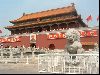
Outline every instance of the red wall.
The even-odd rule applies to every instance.
[[[44,47],[48,48],[50,44],[54,44],[55,46],[55,48],[60,49],[61,49],[65,48],[66,43],[67,45],[66,39],[47,39],[47,36],[42,34],[37,36],[37,39],[36,43],[37,41],[36,46],[40,48]],[[82,43],[83,42],[96,42],[94,43],[99,42],[98,40],[100,39],[97,37],[85,37],[80,39]]]
[[[47,39],[47,35],[45,34],[46,35],[43,34],[39,34],[41,35],[37,35],[37,38],[36,43],[37,41],[36,46],[41,48],[44,47],[48,48],[50,44],[54,44],[55,46],[55,48],[59,48],[60,49],[64,48],[66,43],[66,39],[52,39],[54,40]]]
[[[66,44],[67,44],[66,39],[47,39],[47,35],[45,34],[39,34],[41,35],[37,35],[36,46],[40,48],[44,47],[48,48],[50,44],[54,44],[55,46],[55,48],[60,49],[64,49]],[[82,42],[95,42],[96,44],[96,41],[99,45],[99,29],[97,32],[98,36],[93,37],[95,36],[91,37],[83,37],[79,40]]]
[[[25,47],[29,47],[30,45],[30,37],[28,36],[22,36],[20,37],[21,41],[12,43],[3,43],[4,45],[4,47],[11,46],[15,47],[18,46],[23,46],[24,44]]]
[[[36,47],[42,48],[43,47],[49,48],[49,47],[50,44],[54,44],[56,49],[61,49],[65,48],[66,43],[67,45],[66,39],[54,39],[50,40],[52,39],[47,39],[47,35],[45,34],[41,34],[37,35],[36,43]],[[9,46],[10,46],[10,45],[14,47],[19,46],[23,46],[24,44],[25,47],[29,47],[30,45],[30,37],[28,36],[21,36],[21,42],[9,43],[3,43],[4,45],[4,47]],[[81,38],[81,42],[98,42],[99,45],[99,29],[98,31],[98,36],[96,37],[87,37]]]
[[[99,29],[97,29],[97,34],[98,36],[87,37],[81,38],[81,42],[97,42],[99,45]]]

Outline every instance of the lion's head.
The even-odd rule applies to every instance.
[[[75,41],[80,41],[80,33],[76,30],[73,28],[66,31],[68,32],[65,33],[67,41],[69,42],[67,43],[73,43]]]

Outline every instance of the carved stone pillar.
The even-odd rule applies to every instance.
[[[57,29],[59,29],[59,24],[61,23],[56,23],[57,25]]]
[[[21,58],[25,57],[23,56],[23,52],[21,52]]]
[[[1,58],[3,58],[3,51],[1,51]]]
[[[13,53],[14,52],[10,51],[10,58],[13,58]]]
[[[52,30],[52,26],[53,25],[49,24],[50,30]]]

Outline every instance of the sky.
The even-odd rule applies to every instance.
[[[70,5],[72,4],[70,3],[75,3],[75,7],[79,15],[81,15],[82,18],[85,23],[87,24],[87,21],[86,23],[86,19],[90,14],[93,18],[94,19],[90,22],[88,24],[90,27],[97,26],[99,25],[99,21],[98,23],[96,19],[97,17],[98,15],[99,17],[99,0],[0,0],[0,30],[2,30],[2,33],[0,33],[0,36],[10,35],[10,31],[4,28],[4,27],[8,26],[12,26],[14,24],[12,24],[8,21],[14,20],[20,18],[23,14],[24,13],[28,14],[33,13],[34,13],[46,10],[54,9],[59,8],[66,7]]]

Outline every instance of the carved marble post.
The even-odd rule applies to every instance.
[[[10,49],[10,57],[12,60],[13,56],[13,53]]]
[[[34,57],[34,51],[32,51],[32,57]]]
[[[7,55],[6,58],[5,63],[7,64],[8,63],[7,59]]]
[[[29,60],[27,55],[27,60],[26,64],[29,64]]]
[[[23,56],[23,52],[21,52],[21,58],[25,57]]]
[[[3,51],[1,51],[1,58],[3,58]]]

